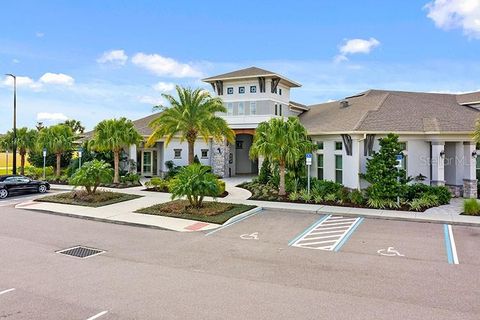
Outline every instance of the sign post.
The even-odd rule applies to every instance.
[[[81,167],[82,159],[82,155],[83,149],[80,147],[78,150],[79,166],[79,170]]]
[[[403,158],[403,154],[400,154],[396,156],[397,166],[396,164],[397,172],[397,180],[398,182],[400,181],[399,172],[400,168],[401,170]],[[400,203],[400,197],[398,193],[397,195],[397,204],[399,207]]]
[[[43,148],[43,178],[45,181],[46,177],[46,161],[47,149],[45,148]]]
[[[8,174],[9,170],[9,161],[8,163],[9,157],[9,152],[7,148],[6,153],[6,174]]]
[[[309,196],[310,194],[310,168],[312,164],[312,155],[311,153],[307,153],[306,156],[307,174],[307,190]]]

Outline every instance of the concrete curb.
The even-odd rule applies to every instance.
[[[224,226],[234,222],[240,219],[249,215],[257,212],[263,210],[263,208],[258,206],[254,208],[240,214],[233,217],[229,219],[221,225],[219,226]]]
[[[32,211],[59,216],[74,218],[93,221],[113,224],[129,226],[136,227],[151,229],[162,230],[166,231],[179,232],[177,231],[153,225],[144,224],[122,221],[109,219],[78,215],[67,213],[51,211],[43,209],[39,209],[31,208],[25,207],[27,208],[18,208],[20,209]]]

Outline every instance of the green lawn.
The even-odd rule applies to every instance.
[[[204,202],[204,207],[200,209],[191,208],[188,201],[184,200],[177,200],[159,204],[149,207],[140,209],[135,212],[139,213],[172,217],[177,218],[194,220],[211,223],[222,224],[233,217],[256,207],[256,206],[247,205],[216,202]]]
[[[141,196],[129,194],[106,191],[97,191],[94,195],[89,195],[84,191],[73,191],[69,192],[63,193],[42,197],[35,200],[41,202],[47,202],[63,204],[84,206],[91,207],[100,207],[112,204],[135,199],[141,197]]]

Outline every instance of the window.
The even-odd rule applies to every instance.
[[[408,170],[407,165],[408,161],[407,163],[407,155],[404,155],[401,162],[401,169],[405,170],[405,173],[404,178],[407,178],[408,175],[407,174]]]
[[[227,103],[227,115],[233,115],[233,103]]]
[[[243,141],[236,141],[236,149],[243,149]]]
[[[250,93],[256,93],[257,87],[255,86],[250,86]]]
[[[238,115],[244,115],[244,104],[243,102],[239,102],[238,105]]]
[[[278,107],[276,103],[275,106],[275,113],[273,114],[278,115]]]
[[[343,149],[343,145],[342,142],[335,142],[335,150],[338,151]]]
[[[232,87],[228,87],[227,90],[227,94],[233,94],[234,92],[234,88]]]
[[[476,161],[476,178],[480,180],[480,156],[477,156]]]
[[[322,180],[324,179],[324,156],[323,154],[319,154],[317,158],[317,179]]]
[[[174,149],[174,158],[177,159],[181,159],[181,155],[182,149]]]
[[[208,157],[208,149],[201,149],[201,158],[203,159],[207,159]]]
[[[279,95],[282,95],[282,90],[283,89],[279,88]]]
[[[245,92],[245,88],[246,87],[242,86],[238,88],[239,94],[244,94]]]
[[[282,111],[283,107],[281,103],[279,106],[279,115],[282,116],[283,114],[283,109]]]
[[[342,155],[335,155],[335,181],[338,183],[343,183],[343,166]]]
[[[407,143],[405,142],[399,142],[399,144],[401,148],[402,151],[406,151],[407,149]]]
[[[317,149],[319,150],[323,150],[324,148],[324,143],[322,141],[318,141],[320,142],[317,142]]]
[[[255,115],[256,113],[256,103],[255,101],[251,101],[250,104],[250,114]]]

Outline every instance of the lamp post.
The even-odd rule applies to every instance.
[[[9,76],[13,78],[14,86],[14,92],[13,109],[14,107],[13,116],[13,133],[12,156],[13,154],[12,172],[15,176],[17,172],[16,158],[17,152],[17,142],[16,121],[16,76],[12,74],[6,74],[6,76]]]

